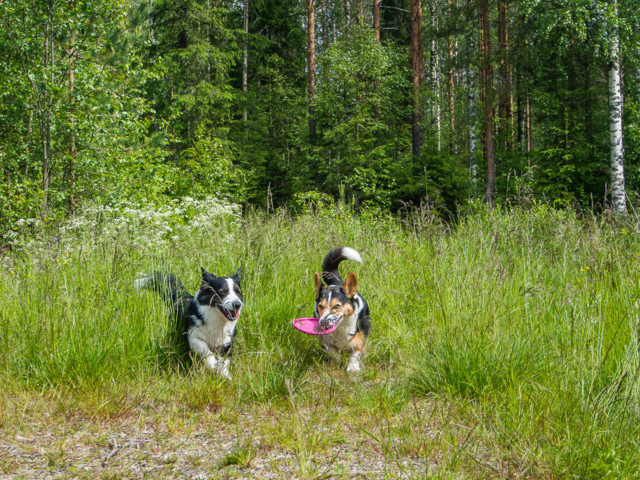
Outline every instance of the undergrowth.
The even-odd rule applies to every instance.
[[[414,211],[398,217],[383,214],[357,215],[337,206],[296,216],[282,210],[268,215],[250,210],[241,216],[235,208],[214,211],[194,204],[165,215],[166,230],[148,212],[122,220],[116,212],[94,212],[73,221],[54,236],[32,231],[29,241],[17,242],[4,258],[0,278],[0,375],[2,423],[10,422],[11,399],[33,396],[54,399],[60,411],[89,411],[106,416],[126,414],[132,403],[174,405],[179,409],[227,411],[252,405],[282,412],[313,411],[320,407],[340,411],[338,423],[361,416],[360,433],[378,444],[389,462],[405,457],[436,459],[439,467],[427,472],[407,472],[408,476],[595,478],[625,478],[637,476],[640,386],[639,382],[640,294],[638,275],[640,224],[553,210],[541,204],[529,210],[480,211],[467,214],[457,224],[448,224],[426,211]],[[232,274],[242,265],[245,303],[233,359],[231,383],[207,375],[202,365],[180,366],[173,358],[167,336],[167,310],[157,296],[133,289],[133,281],[140,272],[171,270],[192,292],[198,285],[200,266],[220,275]],[[363,373],[355,380],[323,357],[316,340],[291,328],[291,319],[313,313],[313,275],[327,251],[337,246],[352,246],[361,252],[365,264],[343,263],[342,272],[357,272],[360,292],[371,305],[373,328]],[[347,439],[318,436],[310,426],[295,415],[275,432],[265,425],[261,434],[295,453],[301,476],[314,469],[308,460]],[[250,465],[257,453],[250,441],[243,441],[220,465]],[[398,423],[390,420],[401,414],[409,415]]]

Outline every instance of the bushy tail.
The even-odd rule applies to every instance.
[[[338,270],[339,264],[344,260],[353,260],[362,263],[363,261],[358,251],[349,247],[340,247],[330,251],[325,257],[322,263],[322,275],[324,280],[327,285],[341,285],[343,281]]]
[[[175,275],[164,272],[155,272],[152,274],[141,274],[134,282],[135,288],[140,290],[145,289],[149,289],[157,292],[170,307],[175,307],[182,304],[185,300],[189,300],[193,296],[188,293],[180,280]]]

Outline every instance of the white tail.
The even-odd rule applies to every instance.
[[[363,263],[362,257],[361,256],[358,251],[352,248],[348,247],[343,247],[341,252],[344,257],[349,260],[353,260],[359,262],[359,263]]]
[[[137,290],[141,290],[147,288],[152,280],[153,279],[153,275],[144,273],[139,273],[137,278],[134,281],[134,286]]]

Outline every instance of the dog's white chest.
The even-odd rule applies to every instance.
[[[204,323],[196,328],[201,331],[199,337],[207,343],[211,349],[218,349],[226,347],[232,342],[233,337],[233,333],[236,327],[236,321],[230,321],[223,316],[217,308],[206,306],[199,306],[204,319]]]
[[[347,350],[348,345],[351,341],[357,330],[357,314],[354,314],[344,318],[343,319],[338,326],[332,333],[320,336],[321,343],[334,347],[340,350]]]

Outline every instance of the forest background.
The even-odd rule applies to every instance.
[[[163,204],[175,198],[217,195],[235,203],[290,208],[341,198],[354,207],[393,211],[425,201],[449,215],[468,202],[529,203],[544,199],[558,206],[613,206],[618,212],[635,203],[640,177],[640,11],[635,0],[389,1],[340,0],[272,1],[174,0],[12,0],[0,2],[0,231],[7,232],[20,218],[62,219],[86,204],[113,205],[124,202]]]
[[[637,0],[392,1],[52,0],[0,0],[0,345],[0,477],[129,478],[354,478],[638,478],[640,423],[640,225],[636,214],[640,177],[640,11]],[[155,295],[133,291],[138,273],[170,268],[193,292],[201,266],[225,275],[242,266],[246,305],[234,350],[231,383],[205,374],[202,366],[182,371],[166,342],[167,310]],[[359,382],[325,363],[314,339],[291,329],[291,320],[313,312],[312,274],[328,249],[345,244],[361,250],[365,264],[347,263],[362,280],[359,289],[372,306],[374,329]]]

